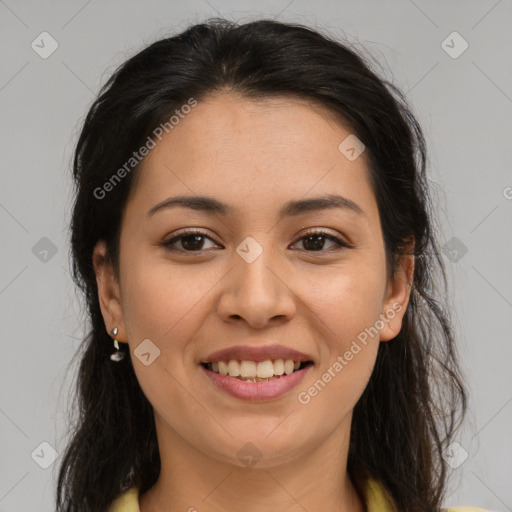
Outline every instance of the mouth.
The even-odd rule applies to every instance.
[[[213,352],[197,362],[202,374],[207,378],[206,382],[219,390],[239,399],[250,401],[262,401],[276,399],[284,395],[299,384],[316,364],[314,356],[280,344],[269,344],[264,339],[256,340],[252,339],[250,344],[229,347]]]
[[[205,383],[213,384],[213,388],[232,397],[248,402],[267,402],[271,400],[276,400],[284,396],[299,384],[314,367],[314,362],[310,360],[304,361],[285,360],[281,359],[259,361],[237,360],[232,359],[228,361],[221,361],[202,362],[197,366],[206,378]]]
[[[292,359],[277,359],[273,361],[269,359],[265,361],[238,361],[234,358],[229,361],[213,361],[210,363],[201,363],[202,367],[211,372],[236,379],[246,382],[268,382],[279,379],[300,371],[309,366],[313,365],[313,361],[295,361]]]
[[[262,361],[239,360],[231,359],[232,360],[205,362],[199,364],[208,371],[223,376],[228,377],[242,381],[255,383],[260,382],[269,382],[285,378],[290,375],[301,371],[314,364],[312,360],[300,361],[295,361],[292,359],[277,359],[273,360],[269,359]]]

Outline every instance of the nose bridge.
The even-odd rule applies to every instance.
[[[246,294],[250,297],[254,297],[257,300],[263,298],[268,301],[272,297],[279,293],[279,284],[275,282],[278,278],[276,276],[276,271],[270,269],[279,267],[276,261],[276,256],[275,252],[270,244],[269,238],[267,238],[264,246],[259,244],[253,239],[241,244],[237,249],[237,256],[241,261],[236,262],[237,268],[237,281],[236,292],[239,297]],[[248,249],[248,252],[243,252]],[[259,247],[255,246],[257,243]]]
[[[231,317],[241,317],[251,324],[263,324],[275,317],[290,317],[293,313],[295,308],[291,290],[285,285],[286,279],[279,275],[283,268],[279,261],[279,255],[269,245],[271,237],[267,237],[264,245],[250,239],[241,243],[234,254],[234,262],[235,268],[226,276],[228,280],[222,294],[219,305],[219,313],[226,318]]]
[[[238,263],[240,270],[238,278],[239,279],[240,289],[250,288],[255,292],[262,292],[267,294],[275,291],[276,285],[273,281],[277,279],[276,272],[271,271],[272,267],[277,267],[275,257],[272,253],[273,251],[267,247],[263,251],[255,260],[250,263],[244,260]]]

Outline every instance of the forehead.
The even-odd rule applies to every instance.
[[[369,183],[369,174],[364,153],[354,161],[349,161],[339,150],[340,143],[353,133],[336,115],[315,103],[295,98],[279,97],[254,100],[231,94],[216,94],[200,102],[172,128],[150,152],[137,172],[141,173],[129,199],[139,207],[150,207],[172,195],[205,195],[214,196],[241,208],[256,209],[262,205],[280,207],[283,201],[301,198],[308,195],[341,194],[359,203],[372,203],[373,197]]]

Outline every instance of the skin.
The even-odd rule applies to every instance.
[[[106,331],[118,326],[118,341],[127,343],[138,380],[154,410],[162,467],[157,483],[139,498],[141,512],[200,510],[295,511],[311,510],[364,512],[365,508],[346,471],[352,411],[370,379],[380,342],[391,340],[399,333],[409,297],[414,261],[407,255],[394,281],[386,281],[385,255],[377,204],[368,180],[369,174],[365,154],[350,162],[337,147],[351,132],[323,108],[295,99],[277,98],[254,101],[225,92],[203,99],[145,158],[140,179],[130,193],[123,215],[120,243],[120,281],[106,262],[104,242],[99,241],[93,256]],[[291,347],[311,355],[316,364],[299,386],[273,401],[248,402],[235,398],[218,389],[201,373],[198,362],[213,351],[241,344],[259,345],[263,340]],[[395,314],[307,405],[299,402],[296,395],[312,386],[361,333],[394,308]],[[324,209],[277,221],[277,212],[286,202],[335,193],[348,197],[362,208],[364,216],[347,209]],[[230,205],[236,213],[226,216],[180,207],[162,209],[149,218],[146,213],[159,202],[176,195],[208,195]],[[184,228],[199,228],[208,236],[194,245],[175,241],[175,252],[158,245]],[[308,228],[323,229],[351,246],[343,249],[327,238],[318,251],[304,237]],[[262,255],[249,264],[234,250],[250,235],[263,247]],[[147,367],[132,352],[147,338],[160,349],[160,355]],[[250,441],[262,456],[254,466],[248,467],[236,454]]]

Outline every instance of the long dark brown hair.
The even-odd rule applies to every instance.
[[[380,344],[373,374],[354,410],[347,469],[360,494],[368,477],[376,478],[388,490],[400,512],[439,512],[449,473],[442,454],[465,418],[468,400],[465,380],[460,371],[449,309],[443,303],[447,286],[446,273],[436,238],[434,210],[426,170],[426,146],[424,136],[401,90],[378,75],[357,51],[327,35],[302,25],[263,20],[240,24],[217,18],[192,26],[179,35],[154,42],[122,64],[103,87],[84,120],[73,160],[74,202],[71,223],[71,248],[73,279],[85,297],[90,330],[80,347],[73,417],[59,471],[56,500],[58,512],[103,512],[118,494],[136,484],[141,494],[151,488],[159,476],[160,462],[152,406],[142,392],[128,355],[120,362],[111,361],[112,344],[100,310],[92,254],[96,242],[106,240],[109,259],[119,277],[118,258],[122,210],[139,168],[135,167],[102,198],[98,191],[156,129],[193,96],[198,102],[214,91],[228,90],[250,99],[285,96],[312,100],[339,116],[365,145],[370,165],[371,185],[377,201],[389,273],[392,278],[413,236],[415,265],[411,294],[400,333],[392,341]]]

